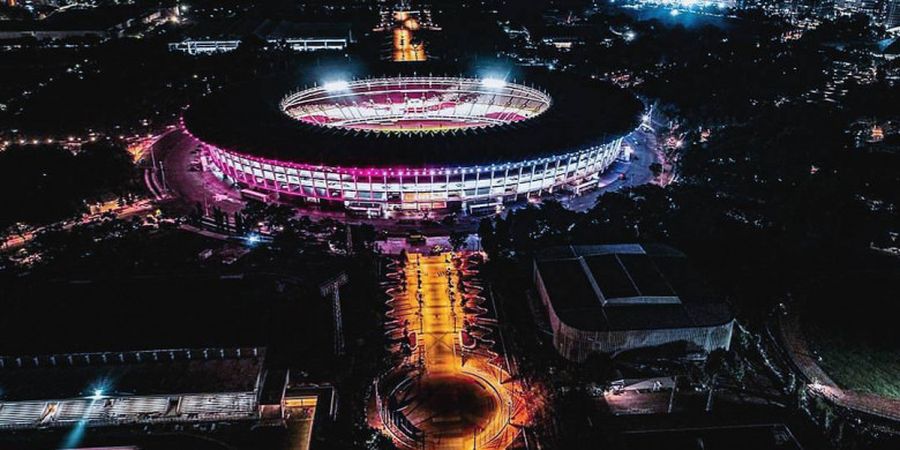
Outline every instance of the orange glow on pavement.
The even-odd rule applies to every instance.
[[[487,449],[502,449],[508,447],[519,434],[518,425],[529,423],[531,414],[524,399],[524,389],[490,358],[491,351],[473,352],[462,347],[460,337],[468,316],[463,307],[467,293],[460,289],[463,282],[464,264],[451,253],[427,256],[418,254],[408,254],[405,266],[404,288],[394,295],[395,322],[405,324],[404,332],[414,335],[414,349],[404,365],[419,367],[407,387],[400,388],[407,405],[391,413],[402,413],[410,423],[425,435],[418,444],[397,437],[405,431],[391,423],[378,422],[374,425],[387,431],[400,447],[455,450],[472,448]]]

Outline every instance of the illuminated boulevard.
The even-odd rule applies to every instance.
[[[428,256],[411,253],[392,275],[398,286],[389,289],[388,334],[395,343],[394,351],[403,355],[402,361],[396,370],[378,382],[377,414],[373,417],[375,424],[389,435],[402,447],[435,449],[506,448],[518,437],[520,425],[527,422],[530,415],[520,398],[520,388],[500,366],[498,355],[488,348],[493,342],[480,326],[476,311],[485,311],[480,305],[484,299],[479,294],[482,289],[469,281],[474,271],[468,268],[470,258],[449,253]]]

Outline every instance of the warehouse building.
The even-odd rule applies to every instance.
[[[625,351],[680,343],[687,352],[710,352],[717,349],[728,349],[733,329],[733,315],[728,306],[714,294],[691,268],[684,254],[668,246],[654,245],[625,244],[615,245],[555,247],[538,254],[534,262],[534,280],[537,292],[547,311],[553,334],[553,342],[560,354],[569,360],[582,362],[592,353],[616,354]]]

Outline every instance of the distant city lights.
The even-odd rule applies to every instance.
[[[676,16],[686,12],[704,12],[716,14],[719,13],[711,10],[718,10],[722,11],[735,6],[737,2],[726,0],[636,0],[638,1],[628,2],[632,7],[639,8],[654,8],[659,7],[664,8],[668,8],[670,16]]]

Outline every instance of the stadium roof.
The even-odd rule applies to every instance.
[[[538,255],[535,262],[536,270],[544,284],[553,309],[561,321],[574,328],[593,331],[684,328],[721,325],[730,321],[733,317],[728,307],[716,296],[690,267],[685,255],[670,247],[661,245],[627,244],[623,245],[574,246],[551,248]]]
[[[234,152],[300,163],[357,168],[380,168],[490,165],[562,154],[609,142],[631,131],[638,124],[643,105],[630,93],[598,81],[535,69],[516,68],[522,72],[506,78],[521,84],[532,85],[549,92],[553,103],[547,111],[534,118],[505,125],[437,133],[388,133],[330,128],[303,123],[284,114],[278,103],[290,91],[324,81],[312,78],[310,73],[299,76],[285,74],[220,91],[191,106],[184,116],[187,129],[203,141]],[[404,71],[459,76],[478,78],[478,73],[467,73],[426,66],[402,67],[392,66],[381,71],[368,71],[369,76],[395,76]]]

